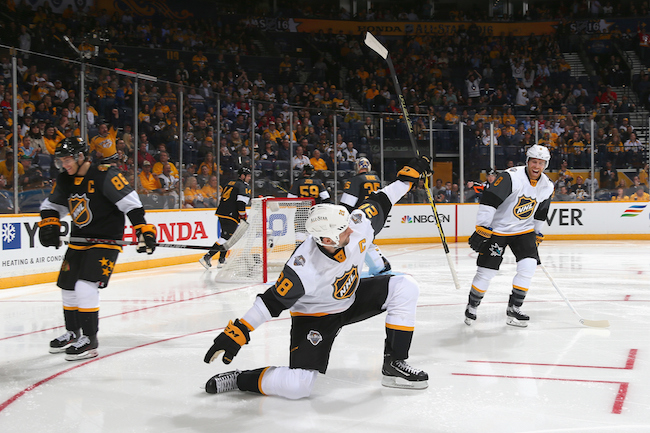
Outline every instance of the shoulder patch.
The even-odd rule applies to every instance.
[[[362,219],[362,213],[359,211],[358,213],[355,209],[355,211],[353,211],[350,218],[353,223],[357,224],[361,223]]]
[[[304,257],[302,255],[298,255],[300,256],[295,257],[293,262],[294,266],[302,266],[304,265],[306,261]]]
[[[111,166],[110,164],[101,164],[97,166],[97,167],[99,171],[104,172],[108,170]]]

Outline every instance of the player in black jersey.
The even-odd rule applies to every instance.
[[[330,195],[323,184],[322,180],[312,178],[313,172],[313,165],[304,165],[301,178],[296,181],[292,186],[291,189],[287,195],[287,198],[314,198],[316,204],[325,203],[331,203]]]
[[[368,159],[362,157],[357,160],[356,167],[357,173],[354,177],[346,181],[341,199],[341,204],[350,212],[359,207],[364,200],[373,192],[378,191],[381,187],[381,183],[379,177],[374,174],[370,174],[371,165]],[[366,263],[369,269],[370,274],[374,275],[391,271],[391,265],[383,255],[377,246],[374,243],[370,245],[368,253],[366,256]]]
[[[71,236],[76,237],[122,240],[124,233],[124,215],[128,216],[136,232],[138,240],[138,252],[152,254],[156,246],[156,227],[146,223],[144,209],[138,196],[121,172],[108,164],[96,166],[91,165],[88,145],[81,138],[71,137],[58,142],[55,152],[55,162],[60,171],[49,197],[42,203],[40,211],[42,219],[39,223],[39,239],[43,246],[60,247],[60,217],[70,213],[72,220]],[[66,361],[97,357],[98,333],[99,289],[107,286],[121,248],[111,244],[70,242],[56,283],[62,290],[63,309],[66,333],[50,342],[50,353],[66,352]]]
[[[203,256],[199,261],[207,270],[211,267],[211,260],[214,255],[219,254],[218,258],[220,265],[224,264],[226,259],[227,251],[223,251],[220,247],[226,241],[231,238],[241,220],[247,220],[246,206],[249,205],[251,197],[251,190],[249,184],[251,177],[251,171],[248,167],[243,167],[238,170],[238,179],[230,181],[223,189],[219,205],[216,212],[221,230],[221,234],[210,251]]]

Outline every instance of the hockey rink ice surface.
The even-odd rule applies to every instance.
[[[218,372],[287,364],[290,321],[287,312],[251,333],[251,340],[228,367],[219,361],[209,365],[202,360],[213,339],[229,321],[242,316],[266,285],[215,284],[212,274],[196,263],[114,275],[107,289],[101,293],[99,358],[74,362],[64,361],[64,354],[48,354],[48,342],[63,332],[60,293],[53,283],[0,291],[0,432],[284,432],[609,432],[650,432],[650,241],[545,241],[540,248],[541,257],[551,275],[583,318],[610,321],[610,329],[583,327],[538,267],[523,310],[532,317],[528,329],[507,327],[505,311],[516,263],[509,251],[478,312],[478,321],[471,327],[464,325],[464,310],[475,269],[475,254],[463,243],[449,245],[462,287],[456,291],[441,244],[384,245],[382,249],[396,271],[412,274],[421,286],[415,333],[409,363],[429,373],[429,387],[424,390],[400,390],[380,386],[385,314],[343,329],[334,346],[327,374],[318,376],[311,398],[295,401],[235,391],[211,396],[202,389],[207,379]]]

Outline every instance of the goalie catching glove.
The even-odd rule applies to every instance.
[[[61,225],[58,217],[46,217],[41,220],[38,224],[39,228],[39,239],[42,245],[46,247],[53,246],[58,249],[60,245],[60,235],[61,237],[60,229]]]
[[[426,176],[432,173],[431,164],[431,159],[427,156],[420,156],[420,157],[411,159],[397,174],[397,180],[408,182],[411,182],[413,188],[415,187],[422,176]]]
[[[204,363],[211,363],[223,352],[222,360],[224,364],[230,364],[243,345],[248,343],[250,339],[249,335],[252,330],[247,324],[243,323],[237,318],[234,323],[230,321],[226,328],[214,340],[213,344],[204,357]]]
[[[491,237],[493,233],[492,229],[482,226],[476,226],[476,230],[470,237],[468,242],[470,246],[475,252],[479,252],[483,244],[488,241]]]
[[[152,224],[142,224],[135,226],[136,234],[138,240],[137,251],[139,253],[143,253],[152,254],[155,249],[157,244],[156,242],[157,232],[156,227]]]

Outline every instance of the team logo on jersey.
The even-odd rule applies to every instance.
[[[497,257],[502,256],[504,252],[504,248],[499,245],[495,242],[490,247],[490,255],[494,257]]]
[[[295,257],[294,262],[294,266],[302,266],[304,265],[306,261],[304,257],[302,255],[298,255],[300,256]]]
[[[513,210],[514,216],[519,219],[522,220],[530,218],[533,214],[533,212],[537,203],[536,199],[523,196],[519,198],[519,199]]]
[[[87,226],[91,222],[93,216],[89,204],[89,200],[86,195],[86,193],[80,195],[78,194],[73,194],[68,200],[69,204],[70,214],[74,223],[80,228]]]
[[[333,285],[334,287],[334,291],[333,295],[335,299],[342,300],[351,297],[354,293],[357,287],[359,282],[359,278],[358,267],[355,265],[348,271],[344,273],[344,275],[336,279]]]
[[[357,224],[361,223],[362,219],[362,213],[360,212],[353,212],[351,215],[351,219],[353,223]]]
[[[309,341],[315,346],[320,343],[323,339],[321,334],[318,331],[310,330],[307,336],[308,341]]]

